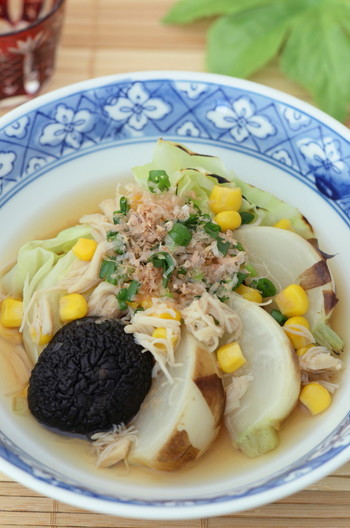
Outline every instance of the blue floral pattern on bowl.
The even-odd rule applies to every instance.
[[[136,138],[140,141],[166,137],[183,140],[187,137],[200,138],[215,145],[225,145],[278,166],[322,193],[349,225],[350,211],[350,143],[334,130],[307,113],[267,96],[230,85],[184,79],[158,78],[145,80],[117,79],[95,87],[79,88],[69,95],[44,104],[0,129],[0,207],[27,183],[41,176],[50,168],[81,155]],[[225,501],[256,494],[298,479],[331,459],[350,445],[350,417],[346,416],[337,431],[301,460],[269,478],[226,495],[202,499],[192,498],[180,501],[157,501],[131,500],[104,494],[66,479],[57,471],[53,471],[24,452],[5,435],[0,432],[0,455],[11,464],[47,483],[84,495],[114,502],[148,506],[162,505],[171,508],[192,504],[202,504]]]
[[[234,87],[201,82],[158,79],[143,81],[124,80],[94,89],[87,89],[44,106],[0,129],[0,205],[5,202],[7,193],[13,194],[26,177],[32,177],[59,160],[70,159],[83,150],[95,149],[116,142],[136,138],[155,138],[162,136],[194,137],[229,145],[233,149],[273,162],[314,186],[348,216],[350,191],[350,146],[341,136],[312,117],[290,106],[255,93],[240,90]]]

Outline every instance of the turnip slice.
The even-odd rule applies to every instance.
[[[139,412],[132,423],[137,431],[137,440],[132,446],[127,458],[129,462],[163,470],[173,470],[177,469],[186,463],[199,457],[205,452],[216,437],[222,422],[225,404],[225,393],[221,379],[217,373],[215,357],[199,344],[200,343],[183,328],[181,341],[176,353],[176,361],[181,366],[168,368],[175,383],[170,384],[162,373],[154,381],[151,389],[144,401]]]
[[[343,342],[327,324],[336,303],[335,286],[325,258],[311,243],[295,232],[266,226],[245,226],[235,232],[235,236],[242,244],[249,255],[249,260],[257,270],[259,275],[269,278],[280,290],[293,282],[299,284],[307,291],[309,302],[309,309],[305,317],[309,320],[312,331],[318,343],[339,352],[343,347]]]
[[[278,430],[280,424],[290,413],[296,404],[298,399],[300,388],[300,374],[295,354],[286,335],[277,322],[260,306],[236,294],[230,301],[230,305],[240,316],[243,326],[242,336],[239,342],[247,362],[239,371],[240,375],[248,375],[253,378],[241,400],[239,408],[227,413],[225,417],[225,423],[234,444],[250,457],[258,456],[272,450],[277,446],[279,441]],[[223,379],[226,388],[231,384],[233,375],[225,375]],[[227,335],[226,342],[231,341]],[[231,405],[228,400],[228,410]]]

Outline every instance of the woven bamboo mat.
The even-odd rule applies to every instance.
[[[99,76],[131,71],[173,69],[199,71],[205,71],[205,36],[207,24],[202,22],[186,27],[161,26],[160,20],[174,0],[67,0],[66,19],[55,74],[45,91],[49,91],[72,83]],[[280,501],[241,514],[198,520],[170,522],[136,521],[92,513],[72,507],[42,496],[14,482],[0,473],[0,528],[20,527],[81,528],[132,528],[136,527],[163,528],[179,527],[186,528],[264,527],[275,528],[309,527],[320,528],[350,527],[350,462],[333,474],[307,489]],[[310,102],[310,98],[300,87],[288,81],[279,73],[277,66],[274,62],[253,77],[255,81],[276,88]]]

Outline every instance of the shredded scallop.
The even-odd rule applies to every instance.
[[[145,349],[151,352],[156,361],[156,367],[152,375],[157,375],[158,367],[162,370],[170,383],[174,382],[168,370],[167,366],[176,366],[175,355],[175,351],[180,339],[181,331],[181,322],[175,319],[176,313],[173,307],[157,299],[152,299],[153,306],[143,311],[138,311],[134,313],[129,324],[125,326],[125,333],[133,333],[136,341],[139,344]],[[167,335],[163,338],[151,336],[156,328],[164,328]],[[169,314],[169,318],[160,317],[165,314]]]
[[[28,320],[31,333],[34,341],[38,342],[41,335],[52,335],[54,331],[53,324],[53,317],[49,297],[49,292],[42,292],[38,291],[34,302],[31,310],[28,316]]]
[[[125,462],[132,443],[136,441],[137,437],[137,432],[134,426],[127,427],[123,424],[120,425],[114,425],[112,431],[96,433],[91,436],[92,444],[97,456],[96,463],[97,467],[110,467],[124,460]]]
[[[100,213],[96,213],[94,214],[86,215],[80,218],[80,223],[85,224],[89,224],[91,229],[91,233],[93,237],[98,243],[106,240],[106,234],[110,231],[112,231],[114,227],[113,223],[109,222],[108,218],[104,215]]]
[[[226,332],[230,333],[233,339],[237,339],[241,333],[242,325],[240,318],[231,308],[217,298],[205,292],[199,299],[193,300],[191,304],[182,311],[182,315],[186,326],[189,331],[195,338],[206,346],[211,353],[218,348],[220,339]]]
[[[305,354],[299,356],[299,365],[302,371],[311,373],[327,371],[329,373],[335,373],[343,368],[343,362],[338,358],[334,357],[326,347],[314,346],[307,350]]]
[[[309,329],[302,325],[296,324],[290,324],[292,325],[283,326],[282,328],[286,333],[287,335],[290,334],[296,335],[305,338],[305,342],[306,340],[308,345],[309,344],[315,343],[315,339],[313,335]]]
[[[225,384],[226,398],[225,416],[240,407],[240,401],[248,389],[250,385],[253,380],[253,376],[249,374],[245,375],[237,376],[230,377],[230,382],[227,384]]]
[[[334,357],[326,347],[318,346],[313,346],[308,349],[306,353],[298,357],[301,374],[301,383],[304,385],[312,381],[316,381],[325,386],[330,392],[334,392],[339,386],[333,381],[334,374],[343,369],[343,362],[338,358]]]
[[[116,296],[118,289],[115,285],[107,282],[101,282],[93,291],[90,296],[88,302],[88,315],[98,315],[109,318],[113,318],[118,317],[120,312],[117,301]]]
[[[69,293],[82,293],[96,286],[100,282],[99,275],[101,263],[105,255],[112,247],[110,243],[105,241],[99,243],[91,261],[83,261],[79,259],[75,260],[63,279],[56,285]]]

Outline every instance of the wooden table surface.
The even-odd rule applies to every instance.
[[[79,81],[94,77],[130,71],[170,69],[200,71],[205,71],[205,36],[208,22],[199,22],[186,27],[164,26],[159,21],[175,0],[67,0],[66,19],[54,77],[44,91],[49,91]],[[45,497],[23,487],[0,473],[0,528],[20,526],[24,528],[29,527],[103,528],[112,527],[124,528],[145,527],[153,528],[188,527],[204,528],[247,527],[257,528],[264,527],[314,527],[321,528],[350,527],[350,462],[333,474],[303,491],[275,503],[239,514],[200,520],[170,522],[136,521],[92,513],[74,508]],[[289,93],[309,102],[310,98],[302,88],[287,80],[279,72],[274,61],[262,71],[253,76],[253,80]]]

